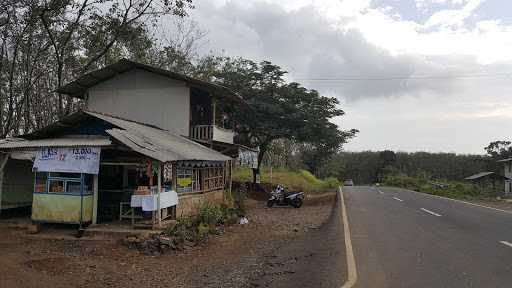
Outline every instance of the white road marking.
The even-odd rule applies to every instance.
[[[382,195],[385,194],[380,190],[377,191]]]
[[[432,215],[439,217],[443,216],[442,215],[429,210],[424,208],[421,208],[421,210]]]
[[[357,279],[357,275],[356,264],[352,245],[350,231],[347,214],[342,189],[340,185],[339,189],[339,193],[341,201],[340,206],[341,204],[342,217],[344,228],[344,236],[345,240],[346,254],[348,270],[348,278],[346,282],[340,288],[349,288],[355,285]]]
[[[401,199],[396,197],[394,197],[392,198],[398,201],[402,202],[405,201]]]
[[[452,201],[466,204],[477,207],[489,209],[505,213],[510,214],[512,214],[512,211],[509,211],[496,208],[478,204],[465,201],[461,200],[444,197],[436,195],[429,194],[415,191],[404,189],[407,191],[419,194],[430,197],[438,198]]]
[[[500,241],[500,243],[510,247],[512,247],[512,243],[505,241]]]

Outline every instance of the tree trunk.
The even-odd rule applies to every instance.
[[[253,168],[253,183],[256,183],[257,177],[259,175],[260,175],[261,168],[261,164],[264,156],[268,148],[268,145],[270,144],[263,144],[259,146],[260,149],[258,155],[258,159],[257,168]]]

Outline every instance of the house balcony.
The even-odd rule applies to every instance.
[[[234,137],[235,135],[233,130],[221,128],[215,125],[197,125],[191,127],[190,137],[195,140],[206,142],[214,141],[232,144],[234,143]]]

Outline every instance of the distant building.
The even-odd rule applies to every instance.
[[[506,159],[500,160],[497,162],[502,162],[504,165],[504,175],[506,179],[505,182],[505,196],[507,196],[511,195],[512,189],[512,158],[508,158]]]

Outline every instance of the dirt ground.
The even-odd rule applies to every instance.
[[[483,199],[479,200],[470,200],[466,202],[468,202],[476,204],[490,207],[503,210],[510,211],[512,212],[512,199]]]
[[[170,252],[161,256],[145,256],[120,244],[119,239],[105,238],[54,240],[28,235],[25,230],[12,228],[3,220],[0,224],[0,287],[188,287],[340,287],[345,276],[343,235],[334,193],[307,200],[302,208],[266,208],[263,201],[248,200],[250,224],[227,227],[224,234],[212,238],[205,244],[180,252]]]

